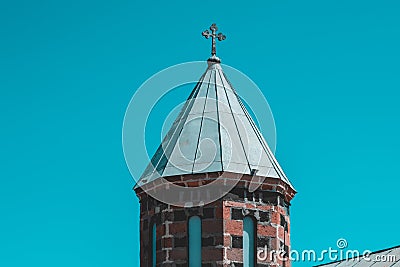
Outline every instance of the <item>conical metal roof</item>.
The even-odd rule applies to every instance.
[[[224,73],[218,61],[209,60],[207,69],[191,93],[178,116],[148,165],[137,184],[136,187],[149,183],[160,177],[216,172],[228,172],[251,175],[256,174],[263,177],[277,178],[282,180],[292,187],[290,182],[284,173],[250,115]]]

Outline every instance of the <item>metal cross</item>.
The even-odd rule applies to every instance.
[[[216,39],[219,39],[217,40],[222,41],[226,39],[226,36],[221,33],[218,33],[217,35],[216,31],[218,31],[218,28],[214,22],[210,27],[209,29],[213,32],[211,34],[210,31],[208,29],[202,32],[202,35],[207,39],[211,37],[212,39],[212,50],[211,54],[212,56],[216,56]]]

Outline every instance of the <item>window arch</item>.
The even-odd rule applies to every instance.
[[[255,222],[253,218],[249,216],[245,216],[243,220],[243,267],[254,267],[256,262],[255,239],[256,235]]]
[[[201,218],[198,216],[193,216],[189,218],[188,225],[188,245],[189,243],[188,250],[189,266],[192,267],[201,267],[202,263],[201,251],[202,243],[202,235]]]

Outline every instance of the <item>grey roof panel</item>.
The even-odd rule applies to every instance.
[[[221,170],[222,166],[222,162],[220,161],[212,161],[214,162],[198,163],[195,164],[193,169],[193,173],[200,173],[217,172]]]
[[[204,111],[204,112],[208,113],[209,112],[217,112],[217,104],[216,106],[217,93],[215,87],[215,75],[213,75],[213,80],[210,80],[210,87],[208,91],[206,105]],[[210,71],[210,73],[214,73],[214,71]]]
[[[351,267],[357,264],[358,262],[359,261],[351,260],[349,260],[347,261],[338,262],[336,266],[337,267]]]
[[[165,177],[173,176],[177,175],[190,174],[191,172],[192,163],[188,165],[182,165],[178,167],[177,166],[169,165],[165,167],[164,171],[162,176]],[[189,170],[190,168],[190,172]]]
[[[197,141],[197,149],[195,157],[195,161],[194,164],[198,164],[216,161],[221,161],[221,152],[219,148],[220,147],[219,143],[218,124],[218,119],[215,112],[210,114],[203,115],[202,120],[202,126],[200,134]]]
[[[222,156],[223,164],[225,165],[229,162],[231,162],[247,164],[247,160],[245,152],[243,148],[240,136],[236,127],[235,121],[233,115],[228,113],[220,113],[219,115],[221,123],[220,122],[221,131],[220,136],[221,134],[221,140]],[[223,169],[228,171],[227,167]]]

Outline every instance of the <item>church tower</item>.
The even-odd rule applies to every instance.
[[[296,192],[280,166],[244,105],[224,73],[216,53],[216,40],[223,41],[226,37],[218,31],[214,23],[209,29],[203,32],[203,36],[212,39],[212,55],[208,60],[208,66],[191,93],[177,118],[150,162],[134,189],[140,201],[140,267],[162,266],[191,267],[241,266],[248,267],[263,266],[290,267],[291,263],[283,254],[290,251],[290,226],[289,211],[290,203]]]

